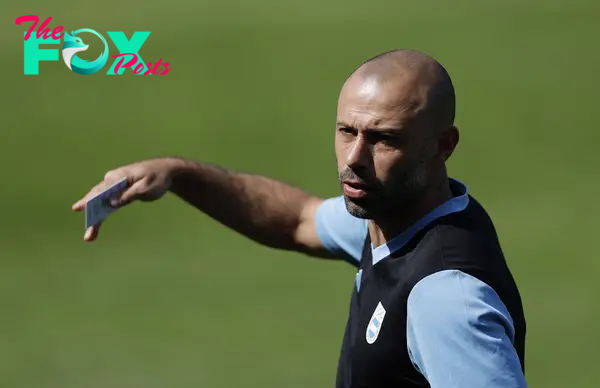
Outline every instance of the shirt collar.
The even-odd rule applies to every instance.
[[[446,202],[434,209],[402,233],[386,243],[376,248],[371,244],[372,254],[372,266],[383,259],[401,248],[421,230],[433,221],[439,218],[452,213],[459,212],[465,209],[469,203],[468,188],[464,183],[454,178],[450,178],[451,183],[458,187],[458,195],[450,199]]]

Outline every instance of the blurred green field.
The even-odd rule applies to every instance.
[[[1,85],[0,189],[0,388],[43,388],[332,387],[355,270],[341,262],[326,262],[263,248],[224,228],[171,196],[152,204],[137,204],[111,217],[96,244],[83,244],[83,215],[70,212],[70,206],[113,167],[154,156],[177,154],[282,179],[325,197],[339,194],[332,142],[337,94],[345,78],[359,63],[380,52],[396,48],[413,48],[432,54],[446,66],[456,83],[461,143],[450,164],[451,175],[467,183],[495,220],[510,266],[520,286],[528,319],[527,378],[531,387],[597,387],[600,378],[595,347],[600,340],[597,273],[600,269],[596,240],[600,187],[597,170],[600,137],[595,112],[600,96],[598,40],[600,33],[600,2],[595,1],[355,1],[156,1],[51,2],[26,0],[0,4]],[[90,28],[97,31],[152,32],[140,53],[147,63],[161,58],[173,65],[168,76],[105,76],[106,71],[83,77],[69,71],[62,61],[41,63],[39,76],[23,76],[23,31],[13,20],[28,13],[53,18],[49,27]],[[93,60],[98,53],[91,49],[83,58]]]

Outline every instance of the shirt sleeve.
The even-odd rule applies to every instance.
[[[495,291],[485,283],[474,277],[457,270],[446,270],[431,275],[420,281],[412,290],[408,299],[407,322],[407,343],[410,357],[414,365],[424,376],[433,388],[523,388],[527,386],[518,356],[513,344],[514,336],[514,328],[511,316]]]
[[[340,197],[327,198],[319,207],[316,214],[316,227],[317,233],[322,243],[328,250],[337,255],[356,264],[360,262],[361,255],[368,229],[367,220],[358,218],[351,215],[347,210],[344,199],[341,195]]]

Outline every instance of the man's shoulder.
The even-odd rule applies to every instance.
[[[494,229],[485,222],[485,215],[477,214],[480,209],[474,209],[476,213],[469,214],[469,210],[465,208],[465,213],[454,215],[431,226],[416,244],[413,251],[409,253],[403,270],[406,275],[403,279],[409,290],[413,290],[416,285],[426,280],[428,284],[432,284],[431,280],[457,280],[451,277],[441,276],[445,274],[461,274],[462,279],[475,279],[499,294],[501,299],[510,306],[511,313],[520,319],[521,313],[520,298],[517,286],[508,265]]]
[[[396,271],[406,284],[413,285],[428,276],[444,270],[459,270],[484,280],[499,276],[506,271],[506,264],[504,255],[495,230],[486,212],[477,202],[473,201],[462,211],[444,216],[436,220],[426,227],[413,237],[402,250],[393,255],[402,260],[394,260],[390,264],[395,267],[392,271]]]
[[[355,217],[348,212],[343,196],[326,198],[318,208],[315,219],[317,233],[323,245],[331,252],[345,259],[349,259],[355,264],[360,262],[362,251],[368,231],[368,221]]]

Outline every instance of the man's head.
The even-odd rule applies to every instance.
[[[445,162],[452,153],[458,141],[458,130],[454,127],[455,105],[454,89],[450,77],[441,64],[425,54],[409,50],[397,50],[378,55],[362,64],[346,81],[340,93],[338,104],[335,145],[340,181],[349,212],[355,216],[363,218],[379,217],[400,210],[426,191],[439,186],[446,178]]]

